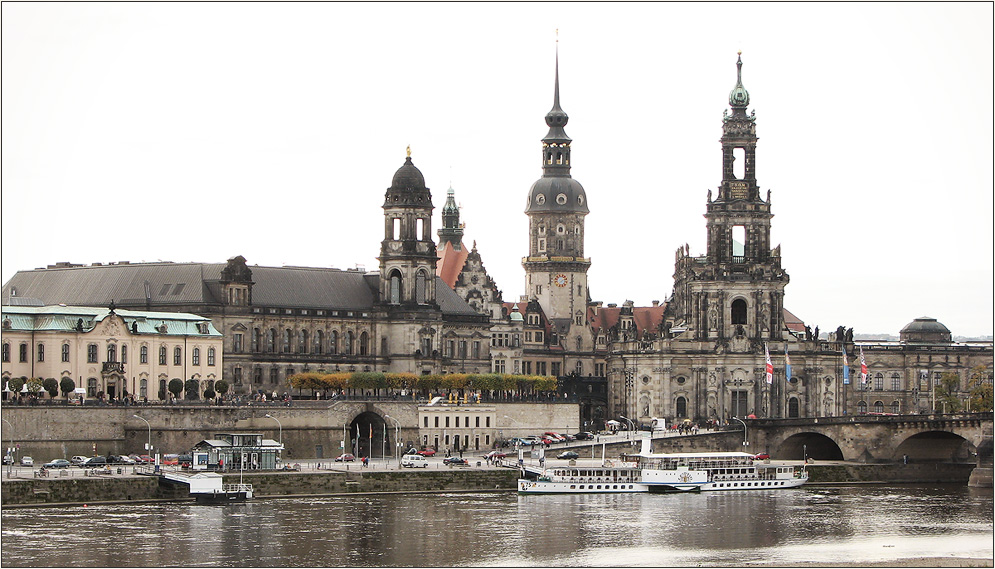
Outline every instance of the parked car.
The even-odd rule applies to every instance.
[[[81,466],[85,468],[105,467],[107,463],[106,457],[102,456],[96,456],[87,458]]]
[[[406,454],[401,459],[400,465],[403,467],[413,468],[418,467],[426,468],[428,464],[427,459],[423,456],[416,454]]]
[[[335,462],[353,462],[357,459],[353,454],[346,453],[339,456],[334,459]]]
[[[443,459],[443,463],[449,465],[468,465],[468,461],[466,459],[454,456]]]
[[[121,455],[117,457],[117,462],[121,464],[135,464],[137,461],[133,458],[129,456],[125,455]]]
[[[88,457],[79,455],[71,457],[70,462],[73,466],[81,466],[84,464]]]
[[[179,459],[179,455],[175,454],[165,454],[162,459],[162,465],[170,466],[174,466],[179,464],[178,457]]]
[[[579,453],[572,451],[566,451],[561,453],[556,457],[559,459],[575,459],[579,458]]]
[[[71,464],[69,460],[63,459],[56,459],[42,465],[45,468],[68,468]]]
[[[6,453],[3,457],[2,461],[3,465],[8,465],[13,464],[13,459],[12,455]]]
[[[430,447],[427,447],[417,452],[417,454],[418,454],[425,457],[431,457],[435,455],[436,454],[436,450],[435,449]]]
[[[21,467],[22,466],[33,466],[33,458],[30,456],[22,456],[20,460]]]
[[[574,435],[576,440],[593,440],[596,436],[590,432],[579,432]]]
[[[767,453],[760,453],[753,456],[754,461],[755,460],[761,460],[770,459],[770,455]]]
[[[138,462],[144,464],[149,464],[154,463],[154,459],[150,456],[148,455],[141,455],[135,460]]]
[[[561,442],[567,440],[563,436],[558,433],[554,432],[546,432],[542,435],[551,439],[552,439],[556,442]]]
[[[181,467],[190,467],[192,463],[192,455],[186,454],[182,454],[184,455],[179,455],[177,459],[178,463]]]
[[[497,450],[489,452],[484,457],[492,460],[502,458],[506,458],[508,454]]]

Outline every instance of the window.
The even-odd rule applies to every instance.
[[[436,416],[434,418],[434,427],[437,428],[439,427],[439,418],[440,417]]]
[[[182,365],[182,349],[179,347],[175,347],[173,353],[173,364],[177,366]]]
[[[139,389],[139,396],[144,399],[148,397],[148,379],[144,378],[140,380]]]
[[[459,340],[458,345],[458,357],[461,359],[465,359],[467,356],[467,344],[466,340]]]
[[[270,369],[270,384],[279,384],[279,372],[278,368],[274,367]]]
[[[400,240],[401,236],[401,218],[392,218],[392,228],[391,226],[392,233],[392,240]]]
[[[368,334],[365,330],[360,336],[359,345],[360,355],[369,355],[369,338]]]
[[[240,385],[242,382],[242,368],[238,366],[233,368],[233,383]]]
[[[44,362],[45,358],[45,346],[42,342],[37,345],[37,362]]]
[[[241,353],[243,350],[243,334],[239,333],[234,333],[232,340],[232,351],[235,353]]]
[[[338,353],[338,336],[337,331],[332,330],[329,335],[329,353],[334,355]]]
[[[215,348],[212,347],[208,349],[207,364],[209,366],[215,366],[216,352]]]
[[[450,427],[450,418],[451,417],[447,416],[445,418],[445,427]]]
[[[506,373],[506,360],[502,359],[494,359],[493,372],[496,373]]]
[[[28,344],[22,342],[19,346],[19,361],[22,363],[28,361]],[[94,358],[94,362],[96,361]]]
[[[422,337],[422,345],[423,355],[429,357],[433,355],[433,343],[431,337]]]
[[[575,373],[580,376],[581,375],[583,375],[583,362],[579,360],[576,363],[575,369]]]
[[[348,331],[346,334],[346,338],[345,353],[348,355],[352,355],[354,351],[354,335],[352,331]]]
[[[561,367],[561,363],[559,362],[551,362],[551,374],[554,376],[560,376]]]
[[[314,337],[314,341],[313,352],[319,355],[323,353],[323,349],[324,335],[322,330],[316,330]]]
[[[795,397],[791,397],[788,402],[788,418],[799,418],[799,400]]]
[[[255,367],[253,373],[253,383],[258,384],[262,384],[262,380],[263,372],[262,368]]]
[[[605,375],[605,364],[603,363],[596,363],[595,366],[595,376],[602,377],[606,376]]]
[[[875,401],[874,405],[873,403],[874,412],[879,413],[883,413],[884,411],[884,405],[882,401]]]
[[[250,340],[250,352],[258,352],[260,349],[260,336],[261,336],[259,328],[253,328],[251,333]]]
[[[298,334],[298,342],[297,349],[298,353],[305,354],[308,352],[309,344],[309,334],[307,330],[300,330]]]
[[[117,362],[117,346],[114,344],[108,344],[106,349],[107,351],[107,355],[106,362]]]
[[[874,382],[875,390],[879,390],[879,391],[884,389],[884,378],[883,374],[879,372],[875,376]]]
[[[159,350],[159,365],[167,365],[167,349],[165,346],[161,346]]]
[[[893,391],[897,391],[901,390],[902,386],[902,375],[898,372],[892,373],[892,384],[891,388]]]
[[[747,304],[745,300],[741,299],[737,299],[733,301],[731,308],[732,316],[732,325],[747,325]]]
[[[859,401],[857,405],[858,410],[858,414],[862,414],[860,415],[866,414],[867,410],[867,403],[864,401]]]
[[[547,366],[545,361],[537,361],[536,364],[536,375],[546,375]]]
[[[891,405],[891,412],[895,414],[900,414],[901,407],[900,402],[896,400]]]
[[[68,343],[63,343],[61,350],[61,362],[70,362],[70,347]]]
[[[148,346],[140,346],[140,364],[148,364]]]
[[[292,332],[289,328],[284,330],[282,337],[281,350],[282,353],[291,353],[292,336]]]
[[[678,397],[676,401],[676,413],[678,418],[687,418],[687,399],[684,397]]]
[[[192,352],[192,365],[197,366],[201,365],[200,364],[200,349],[196,347],[195,347]]]
[[[97,391],[97,379],[92,377],[87,379],[87,396],[91,398],[96,397]]]
[[[389,298],[391,304],[400,304],[401,300],[401,277],[399,272],[395,270],[391,273],[390,280]]]
[[[265,351],[271,353],[275,351],[276,337],[276,330],[272,328],[267,331],[266,338],[266,342]]]
[[[415,285],[415,299],[418,304],[424,304],[426,301],[426,276],[423,271],[419,271],[416,276]]]
[[[3,343],[2,348],[2,357],[0,357],[4,363],[8,363],[10,360],[10,343]],[[67,361],[69,360],[64,360]]]
[[[472,345],[472,358],[476,359],[480,359],[481,355],[480,350],[482,344],[478,341],[474,341]]]
[[[87,363],[97,363],[98,358],[97,351],[97,344],[88,344],[87,349]],[[165,361],[161,362],[165,364]]]

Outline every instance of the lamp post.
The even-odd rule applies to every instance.
[[[744,437],[743,443],[744,449],[745,451],[745,447],[748,446],[747,435],[747,427],[745,422],[737,417],[733,417],[733,419],[738,421],[743,425]]]
[[[399,421],[389,415],[385,415],[384,417],[391,420],[395,425],[395,460],[398,460],[398,456],[400,444],[399,435],[400,425]]]
[[[146,419],[134,413],[133,417],[137,418],[147,423],[148,431],[148,441],[146,445],[146,450],[150,457],[152,455],[151,434],[151,427],[150,422]]]
[[[629,428],[629,433],[627,434],[627,438],[631,440],[632,436],[632,431],[634,431],[634,422],[630,419],[622,415],[619,415],[619,417],[626,421],[629,425],[630,429]]]
[[[9,457],[8,470],[8,477],[12,475],[12,470],[14,458],[13,455],[14,446],[12,434],[13,429],[13,425],[6,419],[2,419],[4,423],[8,425],[11,431],[10,436],[10,445],[7,449],[6,455]]]

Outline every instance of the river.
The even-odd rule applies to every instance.
[[[512,493],[376,495],[298,499],[259,499],[243,505],[199,506],[188,503],[103,505],[85,507],[2,509],[2,551],[4,567],[248,566],[253,567],[355,566],[486,566],[509,567],[564,566],[735,566],[754,565],[795,566],[808,564],[851,565],[888,562],[917,564],[913,560],[947,558],[954,563],[993,559],[993,490],[934,484],[889,486],[871,485],[808,487],[792,490],[666,495],[636,494],[555,496],[522,496]]]

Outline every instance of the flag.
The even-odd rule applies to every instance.
[[[861,369],[861,379],[862,383],[866,384],[868,380],[868,371],[862,349],[860,346],[859,350]]]
[[[785,373],[786,381],[790,381],[791,377],[791,365],[787,347],[785,344]]]
[[[766,377],[766,381],[768,384],[772,384],[773,378],[773,366],[770,357],[766,341],[764,345],[765,349],[765,357]]]
[[[848,385],[850,383],[849,378],[849,370],[846,352],[845,350],[845,346],[841,347],[843,359],[843,381],[844,385]]]

